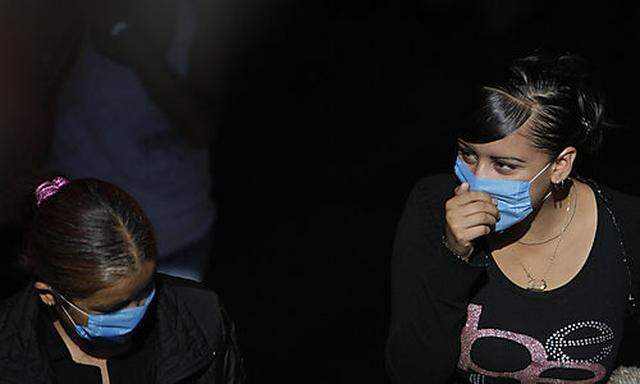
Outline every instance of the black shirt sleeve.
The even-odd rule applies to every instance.
[[[452,376],[458,360],[460,348],[460,333],[466,319],[466,304],[475,283],[486,270],[482,267],[471,265],[457,259],[442,245],[441,238],[444,231],[444,204],[451,195],[456,184],[451,175],[438,175],[422,179],[413,189],[397,228],[391,264],[391,321],[385,353],[387,371],[393,384],[424,383],[447,383]]]

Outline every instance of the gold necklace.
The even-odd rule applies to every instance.
[[[573,185],[570,187],[573,192],[573,197],[571,198],[571,202],[573,206],[573,212],[559,233],[547,239],[541,241],[533,242],[525,242],[517,239],[517,243],[524,245],[538,245],[545,244],[561,236],[565,231],[572,221],[575,214],[575,204],[577,200],[576,195],[577,193]],[[571,208],[572,207],[567,207],[567,213]]]
[[[574,195],[572,205],[573,211],[567,224],[563,228],[561,232],[553,238],[558,238],[558,241],[554,249],[552,256],[547,263],[547,267],[543,273],[541,278],[534,277],[528,270],[520,258],[515,253],[515,251],[512,247],[511,251],[515,258],[516,258],[523,269],[528,279],[527,286],[527,290],[538,292],[542,292],[546,290],[548,286],[547,282],[545,278],[551,267],[555,261],[557,255],[557,251],[562,240],[562,236],[575,216],[577,201],[577,190],[574,190]],[[534,245],[529,243],[522,243],[525,245]],[[542,243],[547,243],[551,240],[546,240]]]
[[[554,249],[554,254],[553,252],[552,258],[549,259],[547,267],[541,278],[537,278],[532,275],[527,269],[522,261],[518,258],[519,263],[523,269],[528,279],[527,286],[527,290],[538,292],[544,292],[548,286],[546,281],[544,277],[546,276],[556,257],[558,248],[563,236],[560,236],[558,241]],[[515,255],[515,251],[511,250],[513,251]]]

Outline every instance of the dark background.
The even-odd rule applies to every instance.
[[[396,222],[412,185],[423,175],[453,170],[453,129],[464,121],[464,106],[478,80],[511,59],[537,49],[579,53],[599,67],[599,79],[608,98],[616,128],[607,136],[601,158],[587,174],[624,192],[635,193],[638,182],[635,136],[640,57],[638,53],[640,8],[632,2],[470,1],[277,1],[263,10],[251,33],[250,41],[234,60],[217,143],[213,152],[215,195],[219,211],[214,263],[206,282],[219,293],[237,324],[251,378],[260,382],[349,383],[385,383],[383,352],[388,316],[388,268]],[[17,270],[15,258],[21,243],[21,225],[11,222],[1,231],[0,253],[5,259],[0,278],[5,296],[17,289],[24,276]],[[2,81],[15,81],[15,73],[3,67]],[[22,35],[9,35],[3,43],[14,47]],[[47,114],[47,98],[37,106],[39,114]],[[14,52],[4,48],[0,62],[15,56]],[[32,92],[43,92],[35,82]]]

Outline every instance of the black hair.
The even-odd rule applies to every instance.
[[[37,209],[27,234],[25,250],[23,254],[23,262],[37,279],[50,285],[59,292],[70,298],[85,298],[99,290],[111,286],[140,268],[143,260],[154,260],[156,256],[156,245],[152,225],[135,199],[121,189],[109,183],[94,179],[79,179],[62,186],[58,192],[44,200]]]
[[[476,109],[469,123],[462,126],[458,133],[458,138],[473,143],[486,143],[501,139],[518,129],[527,126],[531,128],[531,138],[533,146],[548,153],[551,159],[557,157],[565,147],[574,146],[580,154],[579,161],[582,155],[591,159],[597,154],[603,139],[603,130],[606,125],[604,101],[595,84],[591,66],[587,61],[578,56],[570,54],[557,55],[539,54],[515,60],[497,80],[479,87],[475,105]]]

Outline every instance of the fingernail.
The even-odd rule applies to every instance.
[[[493,198],[492,197],[492,201],[494,205],[497,205],[497,201]]]

